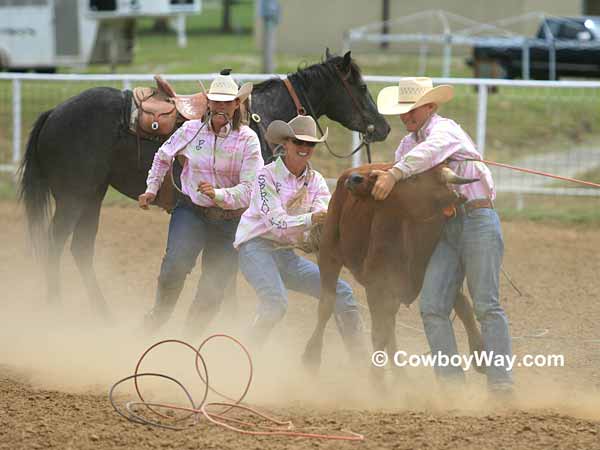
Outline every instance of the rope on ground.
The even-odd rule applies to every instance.
[[[282,436],[347,441],[363,441],[365,436],[348,430],[340,430],[341,434],[323,434],[296,430],[292,421],[282,421],[268,415],[241,403],[249,391],[253,377],[253,366],[250,354],[244,345],[234,337],[224,334],[216,334],[208,337],[196,348],[184,341],[173,339],[159,341],[144,351],[136,364],[134,374],[123,378],[112,385],[109,392],[110,403],[119,415],[134,423],[178,431],[187,430],[198,423],[202,417],[214,425],[243,434],[258,436]],[[210,341],[216,338],[224,338],[234,343],[242,349],[246,356],[249,367],[249,376],[243,392],[238,399],[233,399],[217,391],[210,386],[207,364],[201,353],[202,348]],[[181,345],[189,349],[195,354],[194,369],[204,386],[203,399],[196,404],[190,392],[178,379],[166,374],[153,372],[141,373],[140,368],[142,362],[151,351],[164,344],[174,344]],[[189,406],[147,401],[142,394],[138,381],[138,378],[150,377],[168,380],[179,387],[189,402]],[[120,407],[115,400],[115,392],[121,384],[133,380],[138,400],[129,401]],[[229,401],[226,402],[207,402],[209,391]],[[226,416],[232,411],[238,411],[246,414],[250,419]],[[154,414],[154,419],[147,416]]]

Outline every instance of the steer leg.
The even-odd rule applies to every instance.
[[[371,335],[373,347],[373,356],[371,372],[371,379],[377,389],[383,389],[384,375],[384,371],[385,367],[391,367],[394,363],[393,359],[397,348],[395,333],[395,328],[397,308],[397,303],[393,301],[381,286],[385,286],[385,283],[379,282],[371,282],[366,287],[367,300],[371,317]],[[377,359],[374,355],[378,352],[386,352],[387,358],[387,365],[380,367],[377,366]]]
[[[461,290],[459,290],[454,305],[454,309],[458,317],[461,321],[467,333],[470,352],[472,354],[483,351],[483,342],[481,333],[476,321],[473,307],[471,303]],[[482,365],[474,364],[473,366],[477,372],[485,374],[485,367]]]
[[[336,287],[339,275],[342,265],[340,261],[335,257],[334,252],[322,246],[319,255],[319,264],[321,283],[320,297],[318,309],[318,318],[316,327],[306,346],[302,359],[305,366],[312,372],[318,371],[321,361],[324,333],[326,325],[332,315],[335,308],[336,296]]]
[[[390,366],[393,362],[393,359],[398,350],[396,331],[396,318],[399,305],[391,304],[389,308],[387,308],[386,327],[388,330],[386,349],[388,355],[390,359]],[[406,372],[403,368],[392,365],[394,372],[393,372],[398,381],[406,381],[407,377]]]

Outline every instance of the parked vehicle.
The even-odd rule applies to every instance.
[[[539,79],[558,79],[563,76],[576,77],[600,77],[600,17],[545,17],[540,25],[537,35],[533,38],[482,37],[474,47],[472,57],[466,62],[474,69],[475,77],[504,78],[513,79],[517,77]]]

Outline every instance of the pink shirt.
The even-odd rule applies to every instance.
[[[468,178],[479,178],[480,181],[464,185],[454,185],[455,189],[469,200],[481,198],[495,199],[496,194],[492,177],[490,170],[484,163],[476,161],[461,161],[459,160],[474,159],[481,160],[481,156],[467,133],[455,121],[434,114],[424,126],[416,133],[411,133],[403,138],[395,153],[395,167],[402,171],[405,177],[423,172],[443,162],[447,159],[458,160],[449,162],[449,167],[460,176]]]
[[[236,209],[245,208],[249,205],[252,187],[257,171],[264,166],[261,154],[259,141],[255,132],[245,125],[241,125],[239,130],[233,130],[225,137],[217,137],[211,129],[210,124],[205,125],[201,120],[191,120],[184,123],[156,152],[153,163],[148,175],[146,192],[156,194],[176,155],[184,155],[187,160],[181,174],[182,191],[197,205],[208,207],[218,206],[224,209]],[[210,183],[215,189],[214,201],[196,190],[200,182]]]
[[[326,210],[331,196],[326,181],[320,173],[314,170],[306,170],[299,178],[289,171],[280,157],[260,170],[257,176],[249,207],[242,216],[237,230],[234,246],[236,249],[243,243],[259,236],[268,239],[284,244],[291,244],[298,243],[303,237],[304,232],[308,231],[311,226],[311,216],[313,212]],[[290,205],[291,200],[298,198],[297,193],[306,185],[307,190],[301,202]]]

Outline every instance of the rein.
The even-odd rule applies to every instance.
[[[255,123],[258,129],[262,135],[265,143],[269,149],[271,154],[269,161],[265,161],[265,164],[272,161],[276,158],[276,151],[278,146],[273,146],[266,138],[267,129],[262,122],[262,119],[260,115],[256,113],[252,113],[250,116],[251,120]]]

